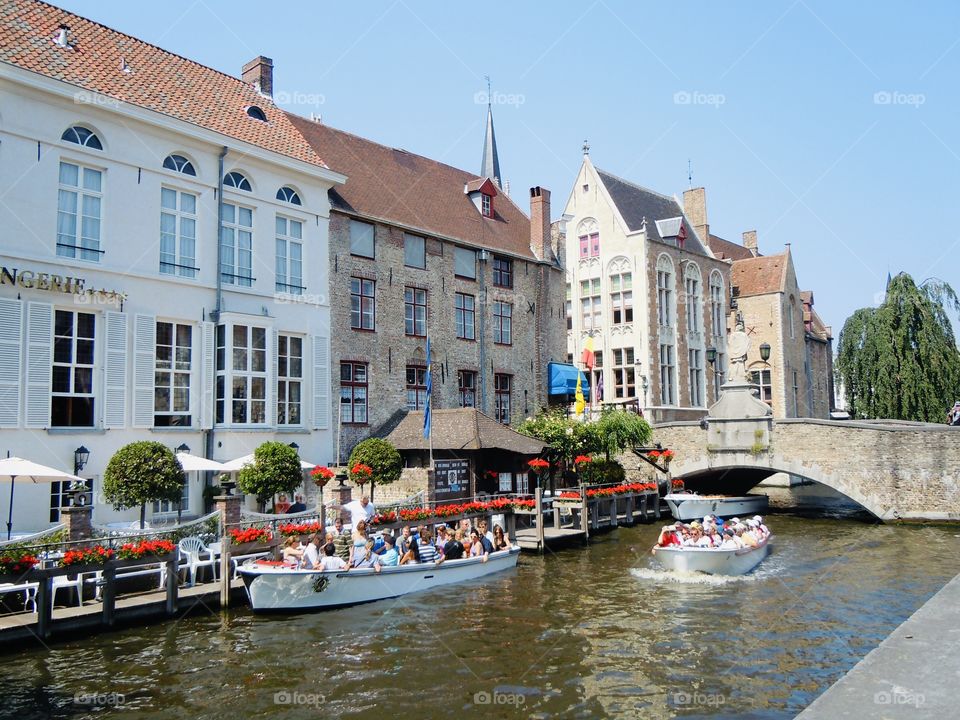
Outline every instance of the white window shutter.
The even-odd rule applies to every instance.
[[[52,357],[53,339],[53,307],[50,303],[31,302],[27,303],[27,359],[26,382],[26,415],[25,428],[46,428],[50,426],[51,418]]]
[[[123,428],[126,424],[127,354],[127,315],[119,312],[106,312],[105,369],[104,428]]]
[[[156,318],[152,315],[136,314],[134,323],[133,418],[132,426],[136,428],[149,428],[154,426],[155,364]]]
[[[272,423],[275,427],[279,426],[279,407],[280,399],[278,389],[279,334],[277,330],[272,329],[269,331],[272,343],[271,372],[268,382],[273,391],[272,411],[268,412],[268,417],[272,418]]]
[[[23,304],[19,299],[0,299],[0,427],[15,427],[19,424],[21,391],[23,311]]]
[[[201,363],[202,371],[199,375],[200,421],[202,429],[210,429],[214,427],[215,409],[215,387],[216,381],[215,358],[216,351],[215,342],[215,324],[211,322],[203,322],[201,326]]]
[[[331,387],[329,338],[321,336],[313,336],[312,340],[313,350],[313,411],[314,429],[326,429],[330,427],[330,397]]]

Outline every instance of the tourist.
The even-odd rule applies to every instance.
[[[493,530],[494,542],[493,540],[494,551],[497,551],[509,549],[510,545],[508,540],[505,536],[503,529],[500,525],[495,525]]]
[[[758,547],[759,541],[756,535],[755,535],[751,526],[752,520],[748,520],[746,523],[740,526],[742,529],[739,534],[745,546],[752,548]]]
[[[297,547],[297,539],[294,535],[286,538],[282,551],[282,561],[286,564],[298,565],[303,557],[303,551]]]
[[[420,533],[420,537],[417,543],[419,555],[419,562],[426,564],[435,563],[439,556],[436,546],[433,543],[432,535],[428,527],[423,527]]]
[[[754,515],[753,519],[758,525],[758,527],[762,535],[765,537],[769,536],[770,532],[767,526],[764,524],[762,516],[758,515]]]
[[[368,524],[375,514],[375,507],[366,494],[358,500],[353,500],[342,506],[342,509],[349,513],[351,518],[351,525],[354,527],[362,520]]]
[[[327,543],[323,548],[324,556],[320,563],[320,571],[340,571],[348,568],[348,565],[340,557],[336,556],[333,543]]]
[[[411,528],[408,526],[403,526],[399,540],[397,544],[399,555],[403,556],[408,552],[411,538],[412,536]]]
[[[334,531],[336,535],[341,535],[346,533],[342,517],[339,514],[334,521]]]
[[[723,534],[723,540],[720,546],[721,549],[738,549],[742,547],[742,544],[737,537],[733,529],[729,528],[725,528]]]
[[[366,526],[366,521],[360,520],[355,526],[352,535],[352,545],[350,557],[350,564],[355,564],[354,556],[362,553],[363,549],[366,545],[367,541]]]
[[[462,543],[463,537],[461,530],[457,529],[452,538],[448,539],[443,548],[443,557],[440,562],[448,560],[457,560],[463,557],[465,549]]]
[[[305,512],[307,509],[305,504],[303,495],[299,494],[295,496],[295,502],[288,507],[287,513],[291,514]]]
[[[470,519],[465,518],[460,520],[458,524],[458,528],[461,532],[463,537],[462,539],[468,539],[472,528]]]
[[[494,539],[493,531],[488,530],[488,523],[485,518],[481,518],[477,524],[478,529],[480,533],[481,537],[487,539],[492,547]]]
[[[390,535],[385,535],[384,540],[386,548],[382,554],[375,556],[375,563],[374,567],[376,572],[380,572],[383,566],[389,567],[398,566],[400,558],[395,546],[395,539]]]
[[[435,546],[440,556],[442,557],[444,553],[444,547],[448,539],[448,532],[445,524],[439,524],[436,530],[436,537]]]
[[[352,543],[351,534],[344,530],[342,520],[338,517],[333,527],[333,531],[334,537],[333,542],[337,555],[342,558],[345,562],[350,562],[350,554]]]
[[[314,533],[311,537],[304,552],[302,560],[302,567],[309,569],[315,569],[319,566],[320,560],[320,555],[319,551],[321,539],[319,533]]]
[[[953,407],[947,411],[947,424],[953,426],[960,426],[960,400],[955,402]]]
[[[406,551],[400,551],[400,559],[399,564],[402,565],[409,563],[413,564],[417,564],[421,562],[421,558],[420,545],[415,537],[411,535],[405,543]]]
[[[374,566],[377,557],[372,551],[374,542],[368,539],[362,551],[356,552],[354,559],[351,564],[353,568],[369,568]]]
[[[469,538],[469,557],[477,557],[484,554],[484,550],[483,545],[480,539],[480,532],[475,528],[471,530]]]
[[[663,527],[657,541],[657,546],[661,547],[678,546],[682,546],[682,532],[683,524],[679,521],[672,525],[668,525]]]

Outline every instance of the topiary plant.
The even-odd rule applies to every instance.
[[[367,465],[372,469],[371,486],[371,500],[374,484],[378,482],[382,485],[390,484],[399,479],[403,468],[403,462],[399,453],[391,443],[379,438],[370,438],[357,444],[351,452],[347,467],[352,468],[358,464]]]
[[[140,506],[140,529],[145,527],[145,508],[147,503],[164,500],[178,501],[185,478],[181,465],[171,450],[162,443],[154,441],[141,441],[128,444],[121,448],[113,455],[104,472],[103,479],[103,490],[105,498],[118,510]]]
[[[242,468],[238,476],[238,487],[243,493],[255,495],[262,512],[268,498],[273,503],[274,496],[280,493],[292,494],[296,487],[302,483],[303,476],[297,451],[285,443],[270,441],[261,444],[254,452],[254,462]]]

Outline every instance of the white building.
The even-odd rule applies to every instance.
[[[726,361],[726,315],[728,311],[730,264],[716,259],[699,236],[708,231],[693,226],[676,199],[639,186],[596,168],[586,154],[565,208],[567,282],[568,358],[579,365],[588,336],[593,338],[596,364],[591,381],[595,409],[603,405],[639,406],[651,422],[700,418],[717,397]],[[715,363],[708,363],[708,349],[716,352]]]
[[[324,464],[333,460],[329,389],[328,190],[346,178],[328,169],[271,100],[272,62],[262,57],[244,67],[244,80],[233,78],[51,6],[27,0],[15,0],[0,33],[0,228],[0,450],[72,472],[77,447],[89,448],[89,461],[79,474],[91,480],[95,524],[137,518],[137,509],[120,513],[103,504],[98,481],[115,450],[131,441],[150,439],[223,461],[252,452],[264,440],[296,441],[303,459]],[[39,530],[58,519],[62,487],[17,485],[14,531]],[[202,478],[192,477],[184,491],[184,515],[202,512]],[[7,485],[0,482],[0,516],[7,516]],[[167,505],[148,508],[148,516],[177,511]]]

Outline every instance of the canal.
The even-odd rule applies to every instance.
[[[0,718],[136,718],[447,718],[451,717],[620,718],[792,718],[960,571],[956,528],[882,526],[837,502],[817,518],[796,510],[768,515],[775,537],[774,552],[753,575],[738,579],[682,578],[657,570],[649,551],[659,529],[653,525],[623,528],[597,538],[592,544],[537,556],[523,555],[517,570],[475,585],[328,613],[285,617],[255,617],[244,609],[205,615],[4,656],[0,684]],[[811,489],[770,490],[774,504],[814,504]]]

